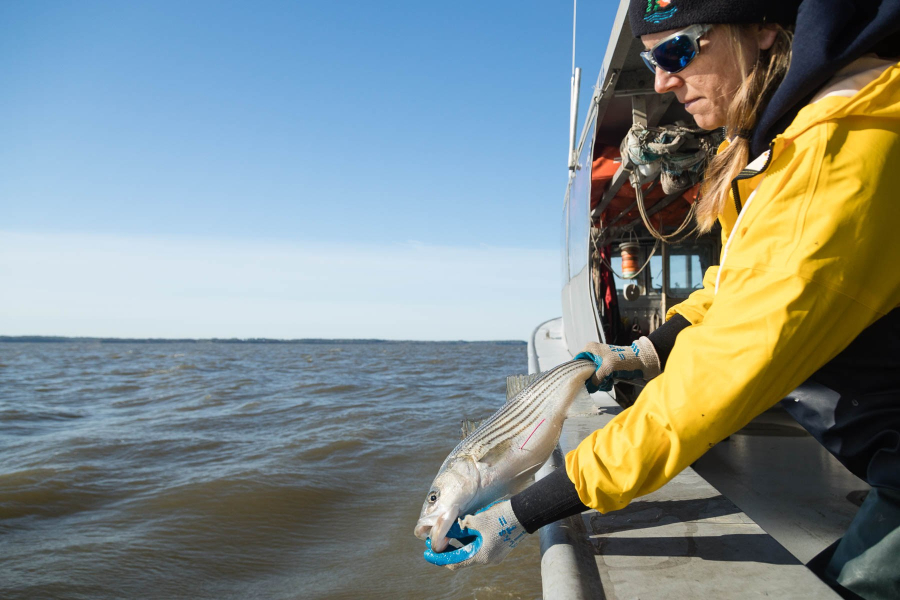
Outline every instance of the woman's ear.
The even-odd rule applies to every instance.
[[[757,43],[760,50],[769,50],[773,45],[777,36],[777,30],[775,26],[771,25],[761,25],[756,32]]]

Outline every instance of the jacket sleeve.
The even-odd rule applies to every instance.
[[[659,488],[718,442],[741,428],[796,387],[844,348],[868,325],[900,303],[900,270],[885,258],[900,256],[900,213],[892,204],[900,182],[900,145],[897,133],[863,123],[834,134],[834,122],[812,127],[774,159],[735,235],[714,298],[708,281],[685,315],[689,320],[702,313],[702,320],[681,332],[663,373],[648,384],[635,404],[590,436],[566,456],[566,470],[584,504],[603,512],[622,508],[634,498]]]
[[[703,287],[695,291],[685,300],[669,309],[666,314],[666,321],[670,320],[677,314],[679,314],[689,321],[692,325],[696,325],[702,321],[712,302],[714,294],[716,277],[718,272],[719,266],[710,266],[705,273],[703,279]]]

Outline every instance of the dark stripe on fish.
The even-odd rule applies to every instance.
[[[532,426],[536,419],[535,415],[543,411],[547,402],[557,389],[559,381],[568,378],[572,372],[583,369],[586,364],[592,361],[579,360],[565,363],[549,371],[518,395],[492,417],[484,423],[468,438],[459,444],[451,455],[468,454],[477,459],[481,459],[493,450],[494,445],[513,438]],[[530,390],[528,401],[525,400],[525,394]]]

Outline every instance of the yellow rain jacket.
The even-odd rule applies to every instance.
[[[790,126],[772,142],[768,167],[759,175],[739,182],[740,217],[732,197],[720,219],[724,241],[720,265],[707,270],[703,288],[667,314],[679,313],[692,324],[680,333],[662,375],[649,382],[635,404],[586,439],[566,456],[566,469],[583,503],[602,512],[621,509],[634,498],[658,489],[720,441],[735,432],[785,396],[845,348],[867,327],[900,304],[900,64],[879,69],[859,91],[831,86],[800,111]]]

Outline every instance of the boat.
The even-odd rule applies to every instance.
[[[856,512],[867,486],[844,468],[782,410],[775,407],[717,446],[659,491],[636,499],[625,509],[604,515],[591,510],[540,529],[543,599],[723,597],[838,598],[806,565],[843,534]],[[627,344],[662,324],[667,310],[701,287],[704,271],[718,261],[722,246],[718,230],[699,236],[691,233],[692,209],[705,160],[722,139],[722,132],[700,130],[671,93],[660,95],[653,90],[653,77],[638,55],[643,48],[632,36],[627,16],[628,0],[620,0],[606,52],[579,136],[575,134],[580,73],[573,65],[569,173],[562,214],[562,317],[537,325],[528,343],[529,372],[540,372],[572,358],[589,342]],[[641,387],[618,382],[610,393],[598,392],[571,408],[557,450],[537,475],[538,479],[563,466],[563,455],[634,402]],[[647,139],[656,143],[654,156],[642,156]]]

